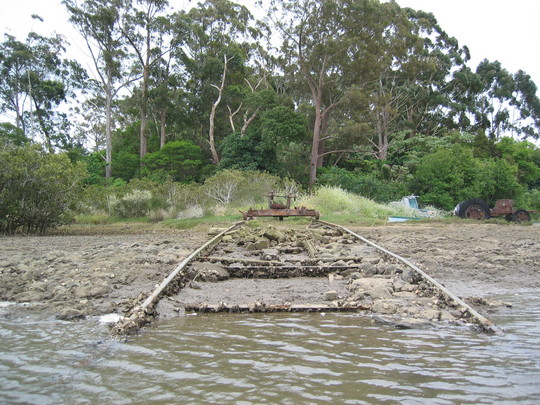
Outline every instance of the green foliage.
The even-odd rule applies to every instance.
[[[442,148],[431,154],[425,156],[421,160],[411,184],[411,188],[414,194],[418,195],[424,204],[430,204],[449,211],[459,202],[470,198],[479,197],[480,193],[479,164],[473,157],[472,150],[461,146],[456,145],[450,148]]]
[[[147,190],[135,189],[120,198],[114,195],[109,196],[108,203],[108,209],[110,214],[117,217],[124,218],[144,217],[149,213],[151,205],[152,197],[153,197],[151,192]]]
[[[103,152],[99,151],[90,154],[82,160],[86,163],[86,167],[88,172],[88,178],[84,180],[86,184],[105,184],[105,177],[104,179],[105,172],[105,160]]]
[[[112,155],[112,174],[115,178],[119,178],[128,181],[133,178],[137,176],[140,168],[140,162],[139,155],[135,153],[131,153],[127,150],[123,149]]]
[[[15,148],[0,146],[0,160],[2,164],[0,168],[0,233],[14,233],[20,230],[27,233],[42,232],[50,228],[71,222],[81,193],[80,186],[82,181],[87,175],[83,165],[79,163],[73,164],[66,154],[47,154],[39,147],[31,144]]]
[[[517,170],[516,166],[511,166],[506,160],[500,159],[487,159],[482,161],[477,162],[478,168],[479,196],[487,202],[490,206],[494,206],[496,199],[509,199],[519,200],[524,191],[524,187],[519,184],[516,174]]]
[[[24,135],[24,131],[9,123],[5,122],[0,124],[0,142],[7,145],[16,146],[21,146],[24,144],[29,142],[29,139]]]
[[[517,141],[509,137],[505,137],[495,144],[496,149],[500,153],[501,157],[508,161],[509,164],[517,166],[517,180],[525,185],[532,186],[539,184],[540,176],[540,149],[530,142],[524,141]]]
[[[503,198],[519,198],[524,191],[523,186],[519,184],[516,175],[517,169],[503,159],[480,159],[474,157],[472,149],[457,144],[450,148],[440,149],[422,159],[411,183],[411,188],[414,193],[420,196],[421,201],[425,204],[430,204],[443,209],[450,210],[459,202],[472,198],[481,198],[494,205],[495,200]]]
[[[277,170],[277,163],[275,145],[270,143],[268,139],[261,139],[259,132],[250,131],[246,134],[234,133],[226,137],[221,145],[221,155],[220,168],[227,169],[267,171],[273,173]]]
[[[369,199],[347,191],[339,187],[325,186],[317,188],[314,193],[303,197],[296,203],[312,209],[318,210],[322,216],[327,215],[337,215],[353,217],[357,220],[364,218],[385,220],[390,216],[413,216],[411,210],[403,205],[387,205],[381,204]]]
[[[281,143],[296,142],[304,140],[306,136],[307,123],[305,117],[286,106],[281,105],[273,108],[262,114],[260,122],[260,129],[262,138],[275,144]]]
[[[153,178],[163,180],[170,176],[174,181],[183,182],[191,182],[199,179],[200,172],[204,165],[204,159],[200,147],[189,141],[181,140],[167,143],[159,151],[146,154],[143,160],[143,167],[140,173],[144,176],[152,176]]]
[[[368,174],[361,173],[357,171],[349,171],[345,169],[336,167],[322,170],[318,176],[318,183],[321,185],[339,187],[347,191],[381,202],[388,202],[398,200],[403,196],[409,194],[406,182],[400,181],[385,180],[381,178],[381,172],[374,171]]]

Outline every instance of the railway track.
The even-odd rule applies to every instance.
[[[347,228],[324,221],[313,221],[308,225],[302,224],[262,223],[257,227],[251,222],[241,221],[220,232],[185,258],[164,280],[112,328],[119,335],[134,333],[149,323],[159,314],[159,307],[164,300],[170,302],[181,312],[320,312],[365,311],[391,320],[399,327],[410,327],[420,323],[433,323],[472,324],[487,333],[500,333],[495,325],[421,269],[406,259],[376,244]]]

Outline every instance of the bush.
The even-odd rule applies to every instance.
[[[204,165],[204,158],[200,147],[187,140],[180,140],[167,143],[158,152],[148,153],[143,159],[143,166],[141,172],[143,176],[155,177],[156,180],[163,180],[169,177],[178,182],[189,182],[199,180],[199,175]]]
[[[66,154],[48,154],[38,145],[26,145],[19,147],[0,145],[0,160],[2,164],[0,168],[0,233],[7,233],[12,234],[20,230],[27,233],[44,232],[46,229],[69,223],[74,220],[74,212],[81,193],[81,182],[88,175],[82,163],[72,163]]]
[[[411,188],[414,194],[419,195],[424,204],[430,204],[446,210],[451,210],[458,203],[467,199],[481,196],[481,182],[479,176],[480,169],[479,160],[474,159],[471,149],[456,145],[451,148],[442,148],[431,154],[424,156],[421,160],[411,183]]]
[[[224,170],[219,172],[205,181],[201,188],[202,193],[207,196],[210,200],[226,205],[232,204],[241,205],[263,201],[265,200],[264,194],[268,193],[278,187],[280,182],[280,178],[268,174],[255,171]]]
[[[111,215],[122,218],[130,218],[143,217],[147,215],[151,208],[151,204],[153,197],[151,191],[136,189],[121,197],[114,195],[109,196],[108,204],[109,212]]]
[[[318,210],[323,215],[327,215],[334,214],[346,216],[353,216],[357,218],[385,219],[389,216],[415,216],[413,210],[403,205],[383,205],[362,196],[357,195],[337,187],[323,186],[318,188],[312,195],[305,196],[298,201],[298,205],[302,205],[308,208]]]
[[[398,200],[405,195],[410,194],[405,181],[392,181],[382,179],[376,173],[368,174],[364,174],[336,167],[331,168],[323,169],[319,173],[317,180],[320,185],[338,187],[356,194],[381,202],[389,202],[394,200]]]

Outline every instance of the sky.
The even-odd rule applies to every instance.
[[[530,75],[538,87],[540,87],[540,52],[538,43],[540,39],[540,24],[537,19],[540,14],[540,1],[535,0],[396,0],[403,7],[409,7],[433,13],[441,26],[448,34],[458,39],[460,45],[468,45],[472,57],[470,65],[473,69],[485,58],[491,61],[498,60],[509,72],[514,73],[521,69]],[[75,58],[84,52],[84,43],[68,22],[68,15],[60,0],[0,0],[2,6],[0,14],[0,30],[15,36],[22,41],[30,30],[49,35],[53,32],[57,32],[67,37],[72,46],[68,57]],[[177,9],[193,3],[188,0],[169,0]],[[248,6],[256,1],[244,0],[236,1]],[[38,14],[44,21],[31,19],[31,14]]]

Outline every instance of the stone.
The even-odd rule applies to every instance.
[[[221,264],[215,263],[200,262],[196,262],[192,264],[190,274],[199,275],[200,279],[211,282],[215,282],[228,279],[230,278],[230,274]]]
[[[268,239],[264,238],[257,241],[248,244],[246,248],[248,251],[252,251],[268,249],[270,248],[270,242]]]
[[[414,283],[416,278],[416,273],[414,270],[410,269],[404,269],[401,275],[402,280],[408,283]]]
[[[376,301],[371,307],[371,312],[373,312],[383,314],[395,314],[397,311],[397,307],[395,304],[381,300],[380,301]]]
[[[429,309],[425,309],[420,311],[417,315],[418,319],[419,318],[430,320],[438,320],[440,317],[440,312],[439,310]]]
[[[261,235],[265,238],[271,241],[279,241],[281,242],[286,240],[286,236],[284,233],[277,229],[273,228],[269,228],[265,230],[265,232]]]
[[[74,308],[63,308],[56,316],[56,318],[60,320],[69,320],[82,319],[86,316],[84,314],[81,310]]]
[[[368,291],[368,293],[371,297],[371,298],[375,300],[380,299],[388,299],[392,298],[392,292],[390,288],[383,286],[375,286],[375,287]]]
[[[335,301],[339,299],[339,297],[336,291],[332,290],[324,293],[324,300],[327,301]]]

